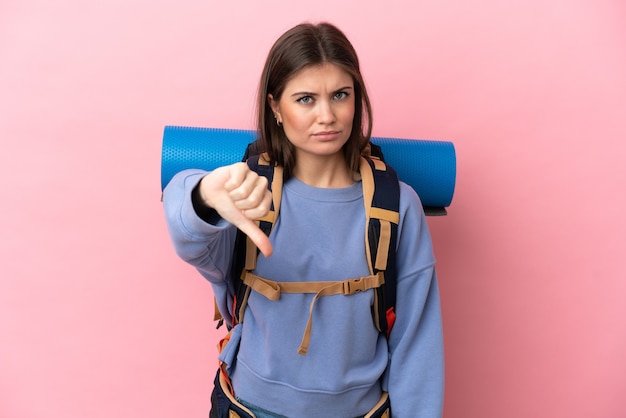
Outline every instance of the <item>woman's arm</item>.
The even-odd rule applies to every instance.
[[[210,281],[221,313],[227,323],[231,322],[229,310],[232,299],[232,286],[230,282],[229,274],[236,233],[235,227],[209,208],[200,206],[202,202],[194,202],[193,195],[197,193],[198,185],[207,173],[200,170],[186,170],[174,176],[165,189],[163,195],[163,202],[167,226],[174,248],[179,257],[196,268],[204,278]]]
[[[439,295],[431,239],[419,199],[413,190],[403,184],[401,191],[401,221],[397,255],[398,273],[396,310],[397,318],[389,338],[390,360],[386,377],[386,385],[390,395],[393,418],[408,418],[412,417],[429,418],[442,417],[444,386],[444,359],[442,326]]]

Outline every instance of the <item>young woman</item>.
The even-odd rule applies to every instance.
[[[245,321],[235,324],[233,302],[241,272],[232,268],[237,228],[261,250],[253,274],[278,286],[291,282],[334,282],[371,275],[364,236],[366,221],[360,166],[368,152],[372,121],[370,104],[354,49],[343,33],[331,24],[301,24],[284,33],[270,50],[261,79],[258,104],[259,144],[267,153],[265,158],[284,171],[279,213],[268,238],[255,221],[267,215],[273,200],[266,178],[253,172],[246,163],[238,163],[211,171],[187,170],[176,175],[164,191],[164,204],[169,230],[177,253],[211,282],[218,306],[232,333],[219,358],[223,363],[212,398],[211,416],[227,418],[230,410],[243,417],[336,417],[389,416],[389,402],[394,418],[441,417],[443,401],[443,346],[439,298],[431,240],[418,195],[409,186],[400,182],[400,205],[396,249],[397,283],[396,320],[389,337],[378,331],[371,314],[375,300],[374,288],[351,294],[283,293],[276,301],[252,289],[245,304]]]

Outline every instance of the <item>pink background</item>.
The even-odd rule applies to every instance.
[[[329,19],[343,28],[358,49],[375,110],[375,135],[454,140],[458,155],[458,183],[448,217],[429,219],[438,260],[446,344],[446,417],[617,417],[626,415],[626,276],[625,272],[626,4],[621,0],[350,1],[320,0],[313,2],[3,0],[0,4],[0,198],[2,202],[0,308],[0,416],[13,418],[58,417],[206,417],[216,360],[215,340],[224,332],[213,330],[210,286],[176,257],[165,230],[160,199],[160,149],[164,124],[252,129],[256,83],[268,48],[279,34],[300,21]]]

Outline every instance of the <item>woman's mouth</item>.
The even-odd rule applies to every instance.
[[[338,131],[322,131],[314,134],[313,135],[315,138],[321,141],[330,141],[335,139],[339,136],[340,132]]]

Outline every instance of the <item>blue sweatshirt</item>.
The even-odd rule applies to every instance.
[[[236,396],[263,409],[289,417],[354,417],[364,414],[374,406],[384,391],[389,391],[393,418],[442,417],[444,379],[441,313],[431,240],[419,198],[412,188],[401,182],[400,213],[397,248],[397,319],[388,339],[377,331],[371,312],[374,290],[348,295],[320,296],[313,309],[310,347],[306,356],[296,353],[306,326],[313,294],[282,294],[279,300],[271,301],[255,291],[251,292],[243,323],[234,328],[232,338],[219,358],[227,364]],[[273,281],[337,281],[369,275],[365,245],[365,216],[361,183],[338,189],[314,188],[292,178],[284,184],[279,217],[270,236],[274,254],[270,258],[260,257],[254,274]],[[176,175],[164,191],[164,204],[168,228],[178,255],[196,268],[211,283],[221,312],[227,322],[232,320],[233,293],[230,268],[236,228],[221,218],[210,224],[198,217],[192,205],[191,192],[206,173],[198,170],[186,170]],[[238,280],[239,272],[231,272]]]

